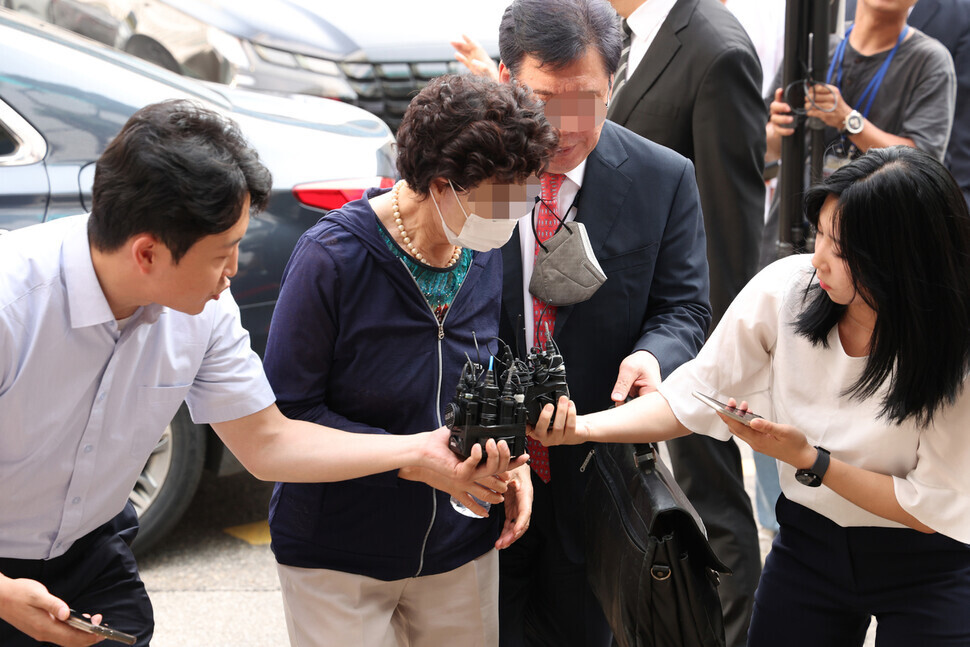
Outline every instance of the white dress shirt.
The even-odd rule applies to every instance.
[[[763,270],[742,290],[695,359],[682,365],[664,381],[659,389],[678,419],[691,430],[725,440],[732,435],[714,411],[690,395],[695,390],[725,402],[730,397],[749,402],[751,410],[773,421],[794,426],[804,433],[809,443],[829,449],[832,457],[864,469],[892,476],[895,494],[900,506],[925,525],[960,542],[970,543],[970,388],[965,388],[954,405],[937,412],[932,425],[922,430],[910,420],[894,426],[878,416],[886,388],[885,384],[874,396],[861,401],[842,394],[860,377],[867,358],[846,355],[835,325],[828,338],[828,347],[816,346],[791,328],[795,317],[802,309],[801,300],[806,286],[813,280],[809,254],[783,258]],[[809,487],[796,481],[794,467],[778,461],[781,488],[787,498],[824,515],[841,526],[904,527],[857,506],[825,486]]]
[[[87,236],[87,216],[76,216],[0,235],[0,557],[43,560],[64,554],[74,542],[120,513],[151,451],[184,399],[196,423],[228,421],[260,411],[276,400],[239,319],[239,309],[227,290],[195,317],[156,305],[141,307],[120,330],[94,272]]]
[[[627,19],[627,23],[631,30],[631,45],[626,72],[627,81],[643,58],[677,0],[645,0]]]
[[[535,256],[536,238],[533,229],[533,218],[537,216],[537,209],[533,209],[529,214],[519,219],[518,224],[523,276],[524,322],[527,344],[531,345],[534,339],[534,318],[532,297],[529,288],[535,262]],[[575,220],[578,208],[571,208],[583,182],[587,162],[585,158],[577,167],[567,172],[559,190],[556,212],[564,221],[569,222]],[[563,214],[563,209],[569,209],[568,213]]]

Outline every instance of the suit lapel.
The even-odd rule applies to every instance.
[[[627,160],[627,155],[616,133],[620,127],[608,121],[604,125],[598,144],[588,157],[575,219],[586,227],[592,250],[599,260],[603,257],[603,249],[614,227],[633,181],[618,168]],[[554,337],[561,331],[575,306],[564,306],[557,309]]]
[[[621,124],[626,123],[639,100],[654,84],[682,46],[678,33],[688,25],[699,0],[679,0],[671,10],[643,58],[609,107],[607,118]]]

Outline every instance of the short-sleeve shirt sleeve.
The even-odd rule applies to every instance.
[[[239,308],[227,290],[216,300],[209,303],[207,309],[211,308],[212,330],[202,362],[186,398],[186,403],[193,419],[197,424],[223,422],[240,418],[260,411],[274,402],[275,397],[266,377],[259,356],[251,349],[249,333],[241,326]]]
[[[904,477],[894,477],[895,494],[900,506],[923,523],[940,533],[965,543],[970,543],[970,452],[970,394],[965,387],[956,403],[936,417],[932,426],[920,432],[916,466]]]
[[[901,125],[896,135],[912,139],[918,148],[931,154],[942,160],[948,143],[953,123],[957,84],[953,62],[949,53],[941,43],[925,37],[925,42],[921,43],[924,51],[922,57],[914,57],[911,90],[901,89],[899,96],[907,99],[902,106]]]
[[[763,270],[740,292],[705,345],[694,359],[682,365],[663,382],[659,390],[668,402],[678,420],[693,432],[727,440],[731,434],[715,412],[692,395],[695,390],[723,402],[732,396],[739,401],[746,400],[754,412],[770,413],[770,399],[772,359],[781,323],[787,312],[786,295],[800,276],[806,283],[811,271],[805,256],[793,256],[778,261]]]

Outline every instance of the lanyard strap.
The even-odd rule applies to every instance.
[[[556,230],[558,234],[559,228],[564,227],[571,233],[565,219],[569,213],[576,205],[581,193],[581,186],[573,199],[573,200],[563,216],[559,216],[556,210],[551,207],[539,196],[536,197],[535,202],[531,211],[530,219],[534,236],[536,241],[543,250],[547,250],[545,246],[539,239],[535,215],[535,207],[541,202],[545,205],[552,215],[559,221],[559,225]]]
[[[900,34],[896,43],[885,60],[864,90],[859,99],[859,104],[863,106],[860,112],[863,117],[867,118],[877,93],[886,74],[896,52],[910,30],[907,24]],[[846,47],[853,26],[849,27],[844,38],[837,46],[828,70],[826,82],[832,84],[834,73],[836,76],[834,85],[841,90],[841,85],[843,73],[843,63]]]

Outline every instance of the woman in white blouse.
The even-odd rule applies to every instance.
[[[933,157],[903,146],[874,150],[838,170],[806,196],[806,212],[817,231],[814,254],[787,257],[766,268],[740,293],[699,355],[669,376],[658,390],[616,409],[583,416],[563,405],[550,432],[541,421],[534,435],[547,444],[588,442],[652,442],[697,432],[725,439],[732,433],[778,461],[783,494],[777,507],[780,530],[768,555],[758,589],[748,647],[862,646],[871,615],[878,619],[878,646],[970,645],[970,391],[964,388],[970,366],[970,214],[954,179]],[[695,391],[763,415],[747,426],[714,412],[694,396]]]

